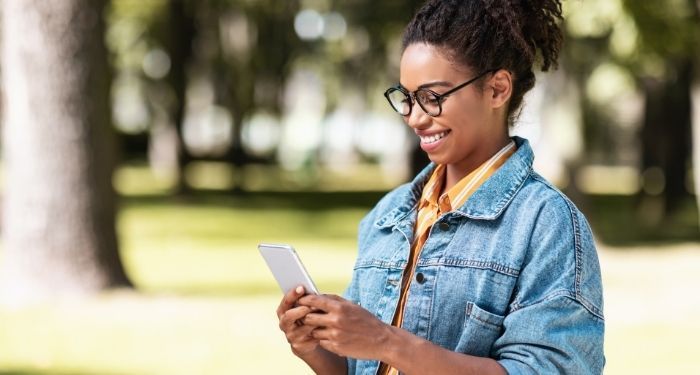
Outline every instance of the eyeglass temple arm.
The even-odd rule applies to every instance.
[[[485,71],[472,79],[457,86],[440,95],[441,98],[447,97],[447,96],[464,87],[472,83],[486,75],[497,71],[501,69],[500,68],[498,69],[492,69]]]

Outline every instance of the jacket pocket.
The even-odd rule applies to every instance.
[[[504,317],[499,315],[488,312],[482,309],[472,302],[467,302],[463,329],[455,351],[458,352],[481,357],[488,357],[493,344],[502,332]]]

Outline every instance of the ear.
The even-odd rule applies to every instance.
[[[513,88],[512,76],[510,72],[504,69],[501,69],[494,73],[488,83],[488,87],[491,88],[491,108],[500,108],[506,105],[511,97]]]

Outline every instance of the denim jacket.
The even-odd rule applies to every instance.
[[[573,203],[532,169],[533,153],[526,139],[514,137],[519,150],[459,208],[440,217],[433,226],[418,259],[408,294],[402,328],[451,351],[496,359],[511,374],[600,374],[604,365],[603,344],[604,326],[601,275],[593,238],[586,220]],[[400,186],[382,198],[359,224],[359,252],[345,297],[361,305],[385,323],[390,324],[399,299],[402,276],[413,240],[417,206],[423,187],[435,167],[431,164],[410,183]],[[376,374],[378,362],[348,358],[349,374]]]

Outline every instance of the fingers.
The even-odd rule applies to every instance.
[[[312,335],[313,330],[317,327],[309,326],[300,326],[295,329],[286,333],[287,341],[291,344],[298,342],[301,343],[309,341],[315,339]]]
[[[298,304],[318,309],[327,312],[335,311],[337,308],[337,304],[345,300],[337,296],[327,295],[307,295],[302,297],[298,300]],[[340,300],[336,299],[340,298]]]
[[[297,322],[311,312],[311,308],[304,306],[298,306],[300,307],[293,308],[286,311],[280,316],[279,321],[279,327],[281,330],[286,332],[294,328]]]
[[[304,295],[305,291],[303,286],[299,286],[285,294],[277,309],[277,314],[279,320],[283,314],[288,310],[294,307],[300,297]]]
[[[327,327],[334,324],[337,320],[337,316],[332,316],[328,314],[321,314],[312,312],[304,316],[302,321],[306,325],[317,327]]]
[[[303,318],[303,323],[319,327],[330,327],[339,326],[345,319],[357,316],[363,312],[362,307],[337,295],[325,295],[321,296],[305,296],[299,300],[299,305],[311,307],[312,311]],[[316,313],[320,311],[323,313]]]
[[[285,333],[286,338],[292,349],[292,352],[299,356],[306,354],[316,349],[318,341],[312,337],[312,333],[315,327],[301,325]]]
[[[341,297],[341,296],[329,294],[324,294],[324,296],[325,296],[336,301],[341,302],[346,302],[347,300]]]
[[[316,328],[311,331],[310,330],[309,335],[313,338],[320,341],[329,341],[333,338],[330,330],[326,328]]]
[[[310,308],[305,306],[300,306],[289,310],[283,315],[282,320],[290,320],[295,321],[301,319],[312,311],[311,310]]]

